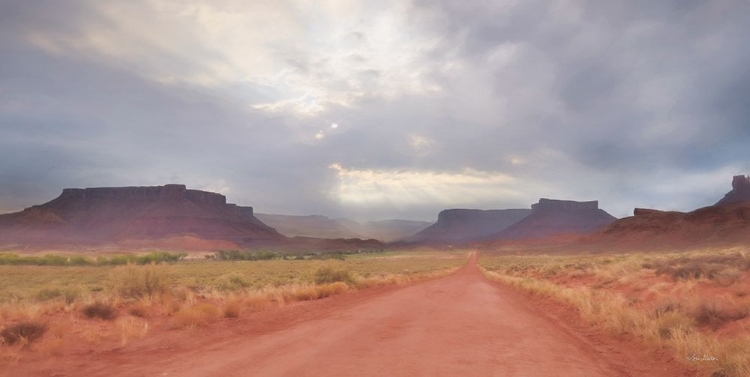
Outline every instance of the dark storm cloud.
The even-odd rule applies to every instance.
[[[650,165],[665,165],[676,170],[711,169],[746,161],[750,155],[750,149],[740,150],[736,145],[748,145],[748,95],[745,84],[750,76],[750,51],[743,41],[750,29],[747,19],[750,6],[747,2],[606,2],[570,3],[565,7],[554,6],[561,2],[538,2],[530,1],[511,6],[470,3],[444,2],[434,29],[448,29],[449,39],[440,45],[446,51],[458,45],[467,56],[480,60],[505,43],[519,44],[523,55],[509,73],[499,69],[495,76],[497,92],[523,92],[518,88],[537,85],[550,92],[540,92],[540,102],[546,100],[560,106],[560,112],[536,122],[539,112],[544,113],[548,108],[529,108],[520,100],[513,108],[521,123],[531,126],[528,133],[514,140],[536,145],[534,138],[542,137],[548,145],[566,152],[588,168],[624,171],[634,174],[648,174]],[[434,2],[425,2],[416,10],[434,14]],[[552,77],[551,85],[540,84],[539,75]]]
[[[636,205],[685,210],[710,204],[727,189],[731,174],[750,173],[750,51],[745,42],[750,32],[750,2],[734,1],[496,2],[417,1],[362,5],[350,2],[309,8],[285,4],[254,4],[252,11],[234,3],[189,1],[183,6],[166,1],[107,4],[83,1],[33,2],[0,0],[0,211],[20,208],[55,197],[63,186],[155,185],[178,180],[194,187],[225,191],[230,201],[253,205],[264,212],[328,214],[334,216],[432,218],[443,206],[524,207],[541,196],[580,199],[601,199],[603,207],[622,217]],[[432,192],[430,180],[447,185],[440,193]],[[383,181],[368,187],[370,176]],[[491,195],[491,186],[506,194]],[[361,190],[362,201],[351,200]],[[476,171],[488,178],[473,179]]]

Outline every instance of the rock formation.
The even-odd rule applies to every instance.
[[[59,197],[47,203],[31,207],[16,213],[0,215],[0,244],[16,244],[20,245],[37,244],[49,245],[66,244],[105,244],[144,239],[154,240],[172,237],[188,236],[200,239],[229,241],[238,244],[252,243],[258,241],[278,241],[285,238],[280,234],[254,217],[252,207],[244,207],[226,203],[225,196],[215,193],[187,189],[185,185],[170,184],[165,186],[70,189],[64,189]]]
[[[541,198],[538,203],[532,204],[532,211],[594,211],[598,210],[598,201],[590,201],[582,202],[567,200],[560,200]]]
[[[486,210],[471,209],[449,209],[440,212],[436,223],[413,235],[404,239],[408,242],[437,243],[455,243],[477,241],[487,236],[498,232],[508,227],[529,215],[531,210],[525,209]]]
[[[733,177],[732,190],[714,205],[701,208],[690,212],[662,211],[651,209],[636,208],[633,216],[618,220],[590,238],[590,241],[627,245],[667,245],[678,246],[702,244],[745,242],[750,240],[750,178],[740,175]]]
[[[746,201],[750,201],[750,176],[738,175],[733,177],[732,186],[732,190],[725,195],[716,205],[726,205]]]
[[[575,201],[547,199],[543,198],[537,203],[532,205],[532,210],[530,215],[502,231],[492,235],[488,239],[499,240],[539,239],[562,235],[584,235],[594,233],[617,219],[598,207],[598,201],[579,202]]]

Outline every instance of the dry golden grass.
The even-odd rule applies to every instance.
[[[221,316],[221,312],[220,308],[208,302],[196,304],[190,307],[184,307],[175,313],[172,318],[171,325],[175,328],[191,328],[202,327],[210,323],[217,321]]]
[[[145,337],[149,330],[149,325],[147,321],[141,318],[129,316],[123,318],[119,318],[116,322],[116,325],[119,330],[120,346],[125,346],[130,339],[139,339]]]
[[[151,314],[151,310],[150,306],[143,302],[136,302],[128,307],[127,313],[132,316],[142,318],[148,318]]]
[[[66,344],[66,340],[63,336],[51,334],[46,336],[38,342],[33,345],[33,350],[38,353],[48,356],[58,356],[64,353]]]
[[[212,260],[183,261],[175,264],[110,266],[0,266],[0,324],[12,324],[31,321],[48,324],[50,330],[32,342],[22,340],[14,345],[0,343],[0,366],[17,362],[25,353],[32,352],[43,355],[62,355],[77,347],[99,347],[102,343],[123,345],[149,335],[152,326],[179,329],[189,329],[207,326],[224,318],[233,318],[298,301],[314,300],[372,287],[406,283],[416,280],[446,275],[466,264],[468,252],[420,252],[413,253],[381,253],[347,256],[345,260],[325,260],[216,261]]]
[[[750,303],[746,282],[749,276],[745,267],[748,254],[744,250],[733,249],[729,250],[703,250],[677,254],[644,254],[549,256],[512,256],[480,255],[480,264],[488,278],[512,285],[532,294],[549,298],[573,307],[586,322],[615,334],[628,334],[636,336],[646,345],[658,349],[665,348],[673,350],[679,360],[697,369],[705,376],[750,376],[750,334],[746,331],[728,330],[729,334],[719,332],[736,324],[740,328],[745,327],[742,323],[750,311]],[[723,280],[728,272],[732,278]]]
[[[224,304],[223,309],[223,316],[226,318],[236,318],[240,316],[242,309],[242,305],[241,301],[237,300],[233,300]]]

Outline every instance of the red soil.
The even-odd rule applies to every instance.
[[[39,376],[275,376],[424,375],[467,376],[471,375],[522,376],[663,376],[688,375],[665,355],[654,355],[626,340],[613,340],[578,325],[571,311],[547,301],[531,300],[525,294],[486,280],[476,266],[476,256],[472,256],[469,265],[454,275],[409,286],[371,290],[260,312],[235,320],[226,320],[198,330],[174,330],[156,329],[147,337],[122,347],[95,351],[83,349],[72,350],[63,356],[35,360],[27,358],[7,371],[8,375]]]

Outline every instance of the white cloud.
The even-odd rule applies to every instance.
[[[518,191],[522,184],[515,178],[500,172],[485,172],[467,168],[459,172],[446,172],[411,170],[350,169],[336,163],[328,167],[335,171],[338,182],[331,194],[335,200],[348,205],[375,206],[386,204],[399,206],[424,205],[439,203],[445,205],[481,203],[487,201],[493,201],[499,198],[512,199],[523,198],[524,194]]]
[[[169,85],[184,83],[214,88],[243,83],[273,88],[276,92],[269,102],[246,97],[253,109],[274,113],[289,112],[308,117],[316,116],[330,106],[351,106],[364,96],[393,98],[408,94],[434,95],[444,89],[430,76],[430,69],[423,64],[423,55],[439,41],[415,31],[407,16],[408,2],[396,1],[377,4],[332,1],[320,3],[307,1],[277,2],[252,1],[248,2],[188,0],[177,3],[161,0],[143,0],[130,2],[90,2],[90,6],[98,11],[101,22],[90,22],[64,33],[39,29],[25,35],[27,42],[47,52],[122,65],[153,81]]]
[[[197,187],[202,190],[212,192],[216,192],[225,195],[229,194],[231,192],[231,188],[225,180],[221,179],[215,182],[206,184],[198,185]]]

